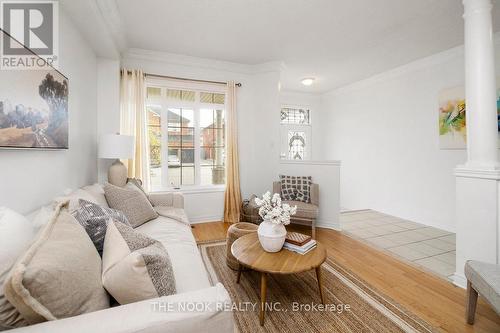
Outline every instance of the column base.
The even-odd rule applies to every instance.
[[[455,169],[456,181],[456,272],[453,277],[454,284],[465,287],[464,265],[467,260],[477,260],[498,265],[500,256],[499,247],[500,236],[499,229],[500,170],[490,169],[478,169],[467,166],[459,166]]]

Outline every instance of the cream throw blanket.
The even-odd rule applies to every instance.
[[[157,213],[161,216],[162,216],[176,220],[187,225],[191,225],[185,213],[184,209],[180,208],[177,208],[169,206],[155,206],[154,208]]]

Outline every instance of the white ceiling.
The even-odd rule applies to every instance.
[[[159,51],[247,64],[256,64],[273,61],[283,61],[286,66],[283,75],[282,85],[285,89],[319,93],[353,82],[450,48],[463,44],[463,8],[460,0],[140,0],[86,0],[90,3],[97,1],[105,4],[107,15],[111,16],[110,33],[118,46]],[[86,1],[62,0],[63,5],[73,16],[78,15],[77,7]],[[500,0],[494,0],[494,31],[500,31]],[[305,87],[300,84],[301,77],[317,77],[316,83],[310,87]],[[88,26],[89,16],[80,19]]]

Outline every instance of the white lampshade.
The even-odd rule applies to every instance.
[[[99,158],[108,159],[133,159],[135,152],[135,138],[134,136],[114,134],[105,134],[100,137],[99,144],[99,152],[98,154]]]

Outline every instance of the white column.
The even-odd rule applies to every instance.
[[[465,40],[465,60],[467,135],[467,145],[468,159],[465,165],[459,166],[455,169],[456,181],[456,271],[453,277],[454,283],[464,287],[466,282],[463,271],[464,265],[467,260],[478,260],[493,263],[499,263],[499,218],[498,214],[499,202],[499,187],[500,173],[498,161],[498,139],[493,34],[492,33],[491,0],[464,0]]]
[[[491,0],[463,0],[465,12],[464,16],[465,24],[465,62],[467,125],[468,167],[488,169],[498,169],[497,152],[497,139],[498,135],[497,120],[495,70],[491,11],[492,7]]]

